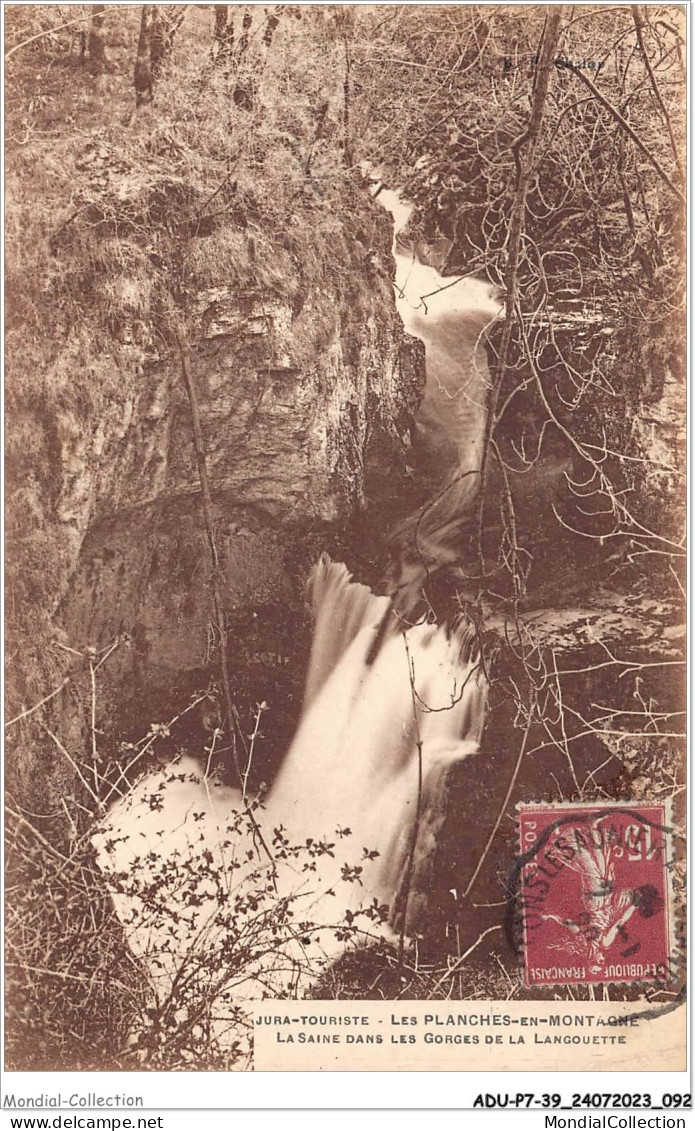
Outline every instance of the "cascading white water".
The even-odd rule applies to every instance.
[[[393,620],[372,660],[371,654],[389,603],[353,581],[345,568],[324,558],[314,569],[308,586],[316,625],[301,723],[270,792],[255,817],[275,858],[274,872],[244,813],[241,794],[206,776],[202,763],[188,757],[146,777],[110,813],[95,843],[100,865],[112,884],[116,908],[134,951],[145,961],[157,1002],[166,1001],[183,968],[219,951],[231,972],[226,987],[236,1000],[303,992],[346,945],[373,937],[394,936],[387,920],[359,916],[379,905],[392,912],[408,871],[415,878],[423,858],[429,858],[442,813],[430,804],[450,766],[478,751],[484,716],[485,684],[465,632],[422,624],[398,633]],[[268,912],[262,941],[246,952],[227,937],[231,925],[240,936],[255,929],[265,899]],[[271,946],[266,936],[278,901],[293,914]],[[220,906],[234,905],[233,924],[223,922]],[[345,924],[358,924],[358,933],[347,938]]]
[[[388,600],[352,580],[345,567],[323,557],[312,572],[307,589],[314,619],[314,634],[300,725],[270,791],[260,804],[210,776],[203,761],[188,755],[145,777],[110,811],[93,843],[132,950],[142,961],[156,1009],[179,1025],[190,1023],[194,999],[211,1002],[205,1024],[224,1042],[238,1039],[235,1003],[265,997],[302,996],[330,962],[347,947],[410,929],[409,898],[417,892],[444,816],[442,794],[450,766],[477,753],[485,715],[486,686],[468,630],[417,624],[404,631]],[[426,341],[428,385],[418,423],[435,454],[451,446],[443,470],[477,465],[484,422],[487,371],[480,345],[480,333],[500,309],[486,284],[467,279],[452,282],[396,247],[398,307],[407,330]],[[381,193],[399,225],[407,221],[408,206]]]
[[[439,467],[432,469],[442,477],[450,473],[452,462],[462,470],[480,467],[490,379],[483,338],[503,309],[494,287],[488,283],[470,276],[445,276],[423,260],[418,243],[409,250],[399,237],[407,227],[414,207],[405,203],[397,192],[382,189],[376,199],[392,215],[394,222],[394,239],[392,250],[396,266],[394,286],[397,309],[407,333],[423,341],[426,348],[426,392],[416,417],[416,426],[430,450],[437,454]]]
[[[268,798],[266,814],[273,822],[282,821],[299,841],[311,836],[333,836],[337,822],[352,829],[352,842],[380,856],[364,863],[363,892],[354,886],[352,898],[362,904],[365,893],[389,908],[394,902],[412,846],[421,765],[423,812],[435,778],[451,765],[477,751],[484,717],[484,683],[471,654],[467,634],[423,624],[398,633],[394,619],[370,664],[371,657],[389,602],[352,581],[346,569],[323,558],[312,574],[310,585],[316,625],[310,668],[307,703],[299,728]],[[338,863],[328,859],[322,870],[325,885],[335,887]],[[341,654],[335,653],[334,640],[341,639]]]
[[[414,209],[396,192],[381,189],[376,199],[394,218],[395,295],[397,308],[407,332],[423,341],[426,351],[426,390],[415,420],[413,443],[415,458],[431,483],[431,501],[423,509],[403,522],[395,534],[401,564],[394,588],[400,590],[399,606],[406,609],[415,604],[426,572],[458,557],[456,541],[461,519],[468,513],[478,491],[486,424],[490,378],[485,349],[485,336],[504,310],[493,286],[473,277],[443,276],[423,258],[420,245],[398,238],[405,231]]]

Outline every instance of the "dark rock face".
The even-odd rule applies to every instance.
[[[404,338],[387,275],[373,269],[360,277],[352,261],[335,263],[335,293],[304,293],[300,305],[268,289],[221,286],[196,294],[190,338],[224,582],[224,601],[231,628],[232,667],[288,668],[285,629],[302,608],[304,576],[319,550],[318,535],[352,519],[376,493],[394,491],[405,472],[409,420],[425,383],[421,356]],[[54,451],[46,484],[36,472],[21,488],[34,503],[61,567],[51,593],[53,618],[70,646],[104,648],[121,633],[126,639],[103,674],[118,697],[142,696],[154,711],[159,691],[185,687],[188,677],[198,679],[214,661],[216,642],[211,617],[209,565],[188,401],[177,356],[149,354],[96,422],[80,412],[78,397],[49,417]],[[250,608],[275,625],[257,648],[245,627],[235,639],[234,626]],[[35,426],[34,407],[26,406],[26,427]],[[75,373],[76,385],[94,379],[90,373]],[[305,647],[293,631],[295,647]]]

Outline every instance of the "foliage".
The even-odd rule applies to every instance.
[[[74,766],[75,778],[55,814],[30,814],[25,807],[8,808],[7,1035],[8,1065],[24,1069],[225,1069],[250,1066],[253,1050],[252,1029],[243,1004],[250,999],[303,995],[335,953],[379,935],[388,910],[373,903],[351,910],[340,894],[347,886],[361,886],[362,865],[355,860],[349,844],[350,830],[337,829],[334,843],[312,839],[292,844],[281,827],[273,830],[271,860],[261,850],[256,834],[264,812],[261,798],[230,801],[213,770],[217,729],[205,754],[206,768],[179,753],[172,760],[155,753],[177,720],[153,724],[140,742],[124,744],[118,762],[99,757],[95,733],[92,763],[53,736],[60,753]],[[321,860],[336,860],[334,889],[322,891]],[[63,815],[68,822],[68,839],[54,835]],[[248,766],[253,761],[255,733],[247,750]],[[180,714],[186,714],[204,695],[198,695]],[[361,849],[363,862],[379,854]]]
[[[60,498],[54,472],[56,461],[67,464],[102,420],[107,442],[146,380],[145,370],[171,351],[171,315],[181,315],[195,343],[201,307],[216,287],[272,291],[290,300],[299,326],[297,358],[311,360],[323,347],[336,316],[333,295],[337,291],[359,311],[369,291],[353,284],[373,248],[388,244],[385,225],[342,160],[342,144],[334,128],[338,111],[328,95],[337,51],[329,21],[316,9],[299,19],[288,8],[275,32],[272,54],[264,45],[264,22],[236,45],[231,68],[218,65],[214,48],[212,10],[190,6],[173,42],[172,56],[157,78],[154,102],[136,109],[132,78],[139,28],[139,9],[121,6],[106,7],[103,31],[109,63],[105,73],[93,74],[74,36],[87,24],[61,25],[90,10],[38,5],[15,7],[7,11],[7,370],[9,538],[9,645],[13,659],[12,708],[38,700],[57,679],[57,667],[46,662],[53,617],[79,546],[87,501],[76,481],[77,506]],[[232,96],[241,83],[254,93],[243,105]],[[356,271],[341,275],[335,258],[355,264]],[[307,54],[307,40],[322,50]]]
[[[365,140],[367,156],[387,183],[399,183],[419,207],[404,236],[412,242],[446,236],[452,245],[443,274],[478,272],[505,288],[506,316],[490,333],[491,382],[486,440],[477,505],[458,515],[446,515],[447,498],[455,498],[458,470],[421,506],[407,568],[432,593],[429,577],[446,561],[463,614],[473,623],[493,667],[489,646],[501,618],[517,671],[495,682],[495,692],[513,716],[524,759],[528,734],[538,730],[569,759],[587,735],[605,747],[615,732],[626,740],[671,729],[669,710],[682,708],[682,687],[665,688],[658,669],[680,663],[663,644],[656,658],[629,646],[633,665],[607,642],[585,665],[601,689],[593,694],[613,715],[571,706],[572,672],[558,673],[559,638],[538,633],[527,611],[536,605],[595,601],[603,588],[612,607],[636,595],[654,610],[666,609],[671,633],[683,612],[684,522],[684,170],[685,148],[684,33],[677,8],[632,6],[615,9],[468,7],[374,9],[363,16],[369,35],[355,36],[353,69],[363,93],[356,132]],[[535,119],[543,44],[554,12],[561,17],[545,103]],[[410,575],[397,565],[395,577],[412,590]],[[637,709],[621,701],[626,687],[632,687]],[[538,126],[538,143],[529,166],[530,135]],[[512,231],[521,211],[521,235],[516,249]]]
[[[6,841],[8,877],[6,888],[6,1067],[21,1070],[89,1070],[124,1067],[128,1065],[128,1038],[132,1027],[145,1013],[147,1006],[146,984],[141,970],[127,946],[107,889],[94,860],[88,833],[78,837],[66,854],[57,849],[24,818],[11,819]]]
[[[385,225],[365,193],[362,162],[371,164],[419,205],[410,236],[451,240],[448,271],[484,273],[495,284],[516,284],[507,314],[508,348],[497,348],[485,471],[480,510],[455,537],[474,548],[456,574],[455,598],[480,637],[485,662],[501,606],[514,672],[491,681],[522,738],[508,791],[469,890],[504,819],[523,761],[551,746],[571,760],[586,738],[604,752],[615,748],[646,796],[681,793],[673,685],[663,679],[679,659],[638,646],[624,653],[573,629],[590,661],[557,666],[567,649],[542,639],[524,619],[533,570],[574,594],[581,560],[585,590],[611,586],[642,601],[663,600],[670,630],[681,600],[682,479],[671,433],[682,409],[684,49],[679,10],[666,5],[563,10],[559,44],[525,197],[519,194],[546,10],[474,5],[261,8],[228,7],[229,23],[204,6],[190,5],[147,85],[132,86],[142,19],[139,7],[105,7],[102,61],[89,59],[90,6],[19,5],[7,11],[7,324],[10,516],[10,651],[18,710],[48,695],[52,707],[24,722],[12,772],[21,801],[10,820],[10,1056],[18,1067],[228,1067],[247,1055],[246,1022],[237,1002],[243,981],[314,976],[318,965],[295,945],[316,930],[292,894],[279,900],[265,863],[244,861],[244,882],[229,899],[229,877],[242,863],[213,856],[203,841],[185,861],[155,852],[135,871],[105,877],[96,867],[92,839],[116,785],[126,794],[161,735],[156,729],[113,764],[100,761],[93,700],[86,727],[61,739],[47,729],[61,672],[45,641],[56,638],[52,618],[69,570],[64,532],[79,546],[79,514],[58,512],[53,471],[72,451],[67,421],[73,415],[87,434],[122,406],[171,348],[171,324],[180,317],[195,342],[200,298],[220,287],[271,290],[290,300],[309,357],[321,349],[336,290],[360,310],[358,275],[382,282],[390,270]],[[387,951],[376,974],[396,997],[404,984],[431,996],[449,992],[448,970],[421,968]],[[111,894],[149,912],[156,927],[144,966],[136,964]],[[21,778],[52,768],[51,757],[64,767],[38,817]],[[287,844],[279,829],[272,849],[301,870],[314,864],[323,846]],[[193,944],[160,996],[147,972]],[[350,943],[369,925],[340,915],[330,929]],[[326,976],[327,993],[364,993],[338,971]],[[214,941],[199,916],[202,896],[217,899]],[[242,805],[226,832],[246,842],[249,813]],[[510,229],[522,202],[520,253],[510,264]],[[540,470],[536,493],[520,505],[514,488]],[[592,692],[607,668],[613,680],[609,704]],[[649,769],[650,752],[663,741],[665,769]],[[639,419],[654,406],[659,443]],[[360,862],[345,863],[343,883],[358,883]],[[478,992],[469,976],[457,982],[460,997]],[[551,532],[534,522],[540,497]],[[98,659],[78,657],[93,678]],[[180,771],[163,770],[165,793]],[[355,267],[342,276],[335,261]]]
[[[680,569],[682,479],[661,450],[650,450],[632,417],[683,377],[685,100],[684,96],[683,29],[675,8],[635,6],[588,12],[563,11],[539,147],[526,200],[521,253],[513,269],[519,292],[508,317],[513,319],[512,340],[492,397],[491,456],[512,476],[532,472],[545,434],[563,437],[572,459],[573,505],[568,521],[588,537],[611,539],[611,552],[620,548],[629,564],[640,564],[627,550],[636,548],[650,570],[661,573],[668,559]],[[358,41],[356,66],[370,107],[365,113],[371,158],[421,206],[417,224],[429,240],[441,232],[452,240],[449,272],[483,272],[495,283],[507,285],[510,226],[548,10],[471,7],[428,11],[426,19],[415,9],[376,10],[369,18],[372,35]],[[658,472],[674,504],[669,516],[656,514],[650,500]],[[393,133],[397,105],[409,107]],[[523,569],[519,560],[514,568],[523,586]]]

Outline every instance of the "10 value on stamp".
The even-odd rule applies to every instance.
[[[573,803],[561,805],[525,804],[517,807],[520,855],[517,877],[517,910],[523,950],[524,982],[528,987],[544,985],[665,981],[672,977],[670,870],[671,843],[665,803],[623,803],[587,805]]]

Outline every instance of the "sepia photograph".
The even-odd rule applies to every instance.
[[[684,1072],[686,1052],[686,5],[442,3],[154,4],[4,3],[5,370],[4,1067],[13,1074],[77,1072],[527,1071],[554,1070]]]

